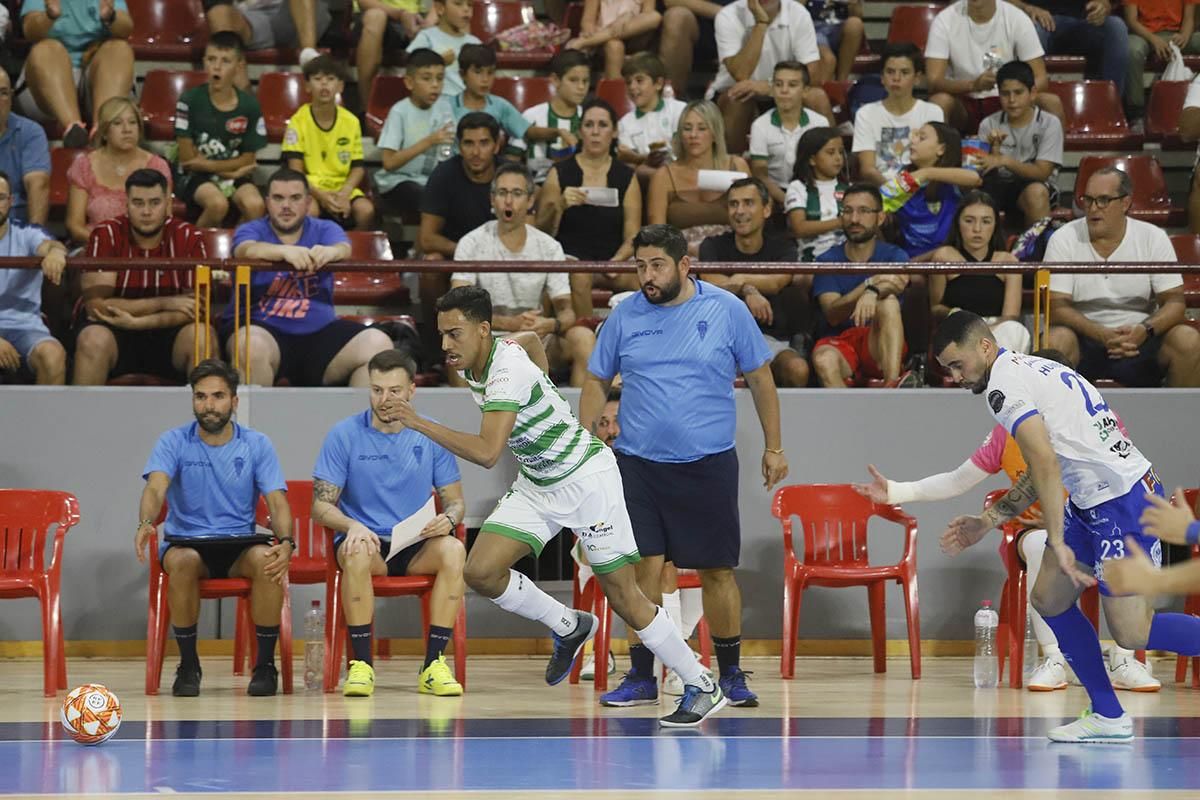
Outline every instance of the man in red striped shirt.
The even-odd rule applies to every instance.
[[[73,381],[76,385],[104,385],[109,377],[138,372],[182,380],[193,365],[193,343],[197,332],[192,270],[125,269],[118,271],[87,272],[82,275],[82,299],[76,313],[77,334]],[[186,221],[170,216],[171,199],[165,176],[154,169],[138,169],[126,179],[127,214],[98,224],[91,232],[86,253],[92,257],[128,260],[179,257],[206,259],[205,245],[199,230]],[[210,341],[217,341],[210,330]]]

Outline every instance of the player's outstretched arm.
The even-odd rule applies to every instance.
[[[140,563],[145,563],[148,556],[148,544],[150,536],[155,530],[154,524],[161,512],[166,492],[170,483],[170,477],[164,472],[154,471],[147,476],[139,504],[139,523],[135,537],[135,552]]]
[[[419,416],[408,402],[398,401],[389,410],[394,412],[394,418],[410,428],[430,438],[457,456],[489,469],[495,465],[503,452],[516,421],[516,411],[487,411],[483,413],[480,433],[476,435],[455,430]]]
[[[1189,533],[1195,534],[1200,532],[1195,526],[1195,518],[1192,510],[1188,506],[1182,489],[1175,489],[1173,504],[1155,494],[1146,493],[1146,498],[1149,504],[1142,513],[1138,523],[1143,527],[1143,532],[1172,544],[1185,545],[1196,543],[1194,539],[1189,539]]]
[[[953,556],[981,541],[990,530],[1017,516],[1035,502],[1037,497],[1032,474],[1027,471],[1001,499],[978,516],[967,515],[954,518],[940,537],[940,547],[945,554]]]
[[[1161,594],[1188,595],[1200,590],[1200,560],[1195,559],[1164,569],[1157,569],[1133,536],[1126,537],[1126,553],[1124,558],[1106,561],[1104,573],[1106,582],[1112,592],[1118,595],[1134,594],[1151,596]]]
[[[592,434],[596,434],[598,424],[612,383],[612,379],[605,380],[598,377],[592,373],[588,371],[581,392],[578,418],[582,426]]]

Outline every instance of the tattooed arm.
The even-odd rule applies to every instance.
[[[1009,520],[1014,519],[1035,503],[1039,499],[1034,483],[1032,471],[1027,470],[1004,496],[983,512],[981,519],[988,529],[999,527]]]
[[[373,555],[380,550],[379,538],[375,533],[342,512],[337,505],[342,489],[334,484],[320,479],[314,479],[313,490],[312,519],[331,530],[347,534],[346,539],[341,548],[348,553],[355,553],[360,546],[366,548],[368,555]]]
[[[454,527],[462,523],[465,516],[465,503],[461,482],[457,481],[440,487],[435,487],[442,510],[442,516],[448,516]]]

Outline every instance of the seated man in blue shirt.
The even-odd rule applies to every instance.
[[[165,498],[169,505],[159,555],[163,570],[168,576],[168,608],[181,656],[172,695],[191,698],[199,694],[201,671],[196,649],[200,579],[245,578],[251,580],[251,613],[256,627],[257,657],[247,694],[268,697],[277,692],[278,673],[273,661],[284,597],[283,583],[294,550],[293,525],[283,474],[273,445],[265,435],[231,421],[238,406],[238,374],[219,359],[202,360],[189,374],[195,421],[161,434],[146,466],[135,543],[137,558],[144,563],[148,554],[148,543]],[[265,497],[275,537],[255,533],[258,496]]]
[[[812,291],[822,313],[818,316],[817,337],[812,358],[814,371],[823,387],[846,387],[880,377],[892,385],[900,384],[900,370],[906,350],[899,298],[908,283],[908,277],[899,274],[871,275],[827,273],[817,272]],[[865,262],[898,263],[909,261],[905,251],[882,240],[879,232],[885,216],[879,190],[868,184],[857,184],[845,190],[841,212],[846,241],[831,248],[817,258],[817,262]]]
[[[353,653],[344,687],[344,696],[371,696],[375,680],[372,660],[373,576],[435,575],[430,604],[430,620],[426,654],[418,684],[419,693],[446,696],[462,695],[462,690],[442,655],[450,639],[454,622],[463,601],[465,547],[453,534],[465,513],[460,474],[454,456],[440,445],[400,422],[394,415],[395,403],[413,399],[416,364],[408,354],[395,349],[377,353],[368,364],[370,409],[342,420],[328,432],[313,471],[313,520],[341,534],[337,538],[337,559],[342,571],[341,595]],[[393,527],[425,509],[433,489],[441,500],[442,513],[432,516],[420,530],[420,539],[393,553]]]

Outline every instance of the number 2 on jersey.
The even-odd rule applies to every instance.
[[[1090,417],[1095,417],[1098,413],[1108,411],[1110,407],[1102,401],[1094,403],[1090,395],[1086,386],[1076,373],[1064,371],[1060,373],[1060,377],[1063,383],[1068,387],[1073,389],[1078,388],[1083,397],[1085,407]]]

